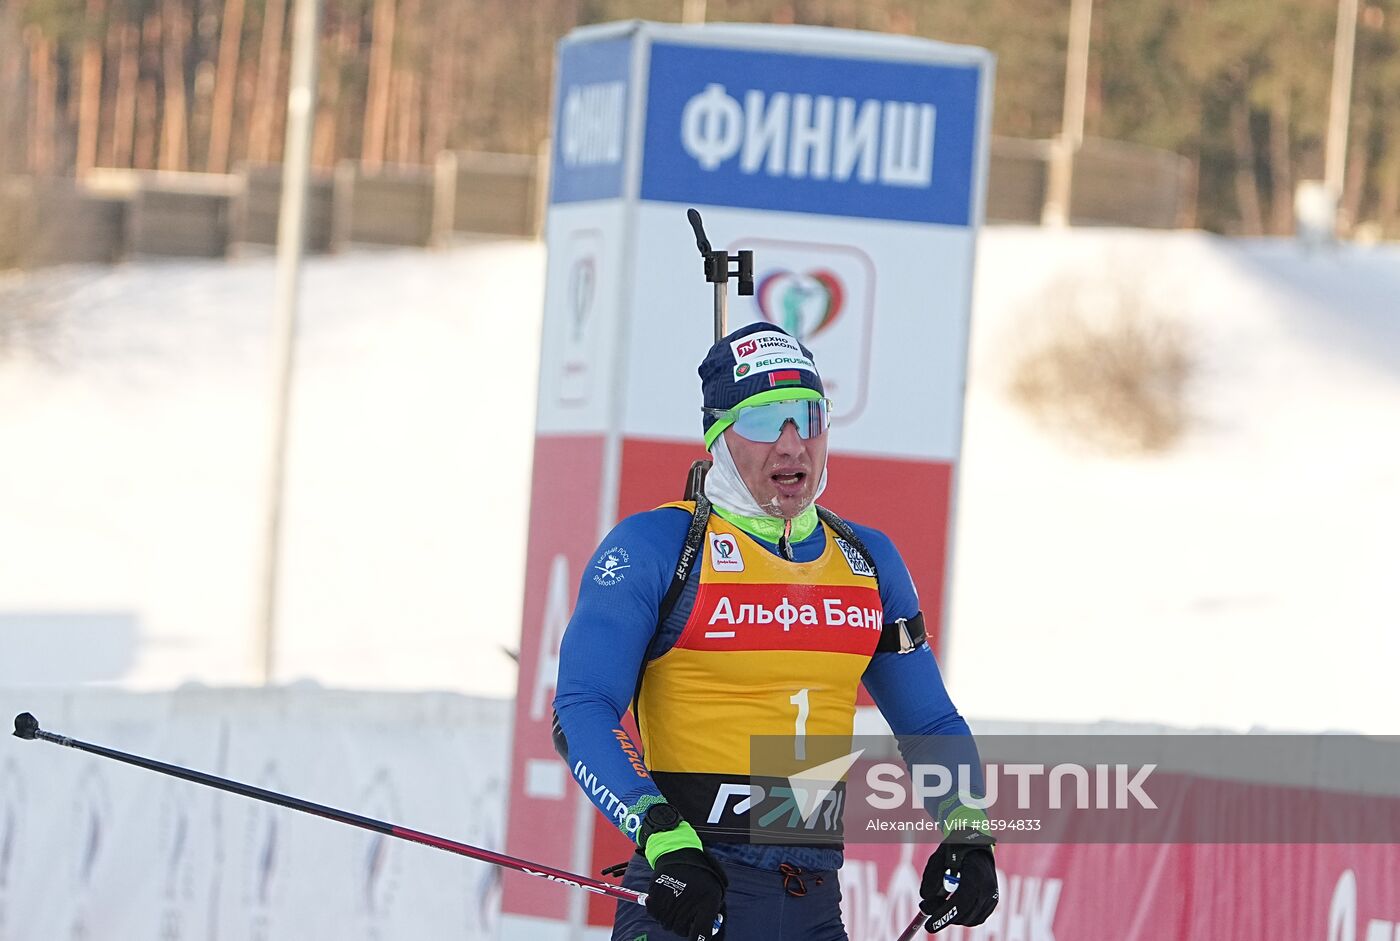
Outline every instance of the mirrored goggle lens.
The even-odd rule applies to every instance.
[[[828,400],[824,399],[772,403],[742,408],[735,415],[733,426],[737,433],[748,440],[756,442],[775,442],[781,436],[783,428],[789,421],[793,422],[800,437],[806,440],[827,431],[829,420]]]

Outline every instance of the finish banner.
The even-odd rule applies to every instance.
[[[810,349],[832,403],[826,505],[844,518],[888,532],[915,578],[931,643],[943,647],[955,476],[960,446],[974,251],[982,211],[993,66],[986,50],[874,33],[787,26],[706,25],[701,27],[632,22],[576,29],[559,46],[553,119],[544,323],[507,852],[584,873],[624,859],[631,848],[582,794],[551,745],[551,709],[560,643],[581,578],[600,575],[599,541],[621,517],[681,498],[690,462],[704,457],[698,364],[713,341],[713,298],[685,211],[697,208],[714,249],[754,251],[755,293],[741,298],[730,286],[728,329],[763,320],[783,327]],[[553,886],[506,880],[502,938],[605,937],[612,903],[562,895]]]

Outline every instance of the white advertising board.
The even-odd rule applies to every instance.
[[[496,931],[502,871],[480,862],[50,744],[10,739],[0,766],[0,939],[419,938],[489,939]],[[509,703],[447,694],[379,694],[318,690],[189,690],[144,694],[92,690],[67,694],[6,691],[1,697],[17,710],[31,711],[49,731],[486,848],[498,849],[502,842]]]
[[[577,29],[560,44],[553,121],[546,295],[530,529],[507,843],[507,852],[584,872],[616,862],[629,848],[576,789],[555,787],[549,709],[558,667],[560,633],[573,602],[560,594],[592,558],[596,542],[621,516],[677,498],[690,461],[702,455],[698,364],[713,339],[712,297],[685,211],[697,207],[715,248],[754,251],[755,294],[739,298],[731,284],[729,329],[763,318],[793,333],[811,348],[833,402],[829,487],[822,501],[851,519],[883,529],[894,539],[916,581],[935,649],[941,643],[955,474],[959,450],[975,240],[982,213],[993,60],[987,51],[910,38],[816,28],[724,25],[689,27],[634,22]],[[501,938],[607,938],[612,902],[562,894],[534,879],[504,885]],[[870,908],[880,894],[851,899]]]

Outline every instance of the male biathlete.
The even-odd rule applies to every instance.
[[[809,349],[768,323],[738,329],[714,344],[701,364],[704,440],[713,460],[700,501],[673,504],[625,518],[607,535],[582,579],[577,604],[563,639],[556,697],[556,745],[590,799],[638,848],[623,874],[623,885],[650,893],[645,907],[620,902],[612,935],[614,941],[693,941],[710,938],[717,914],[727,941],[831,941],[848,938],[840,918],[839,845],[767,845],[751,842],[745,802],[731,798],[748,783],[750,735],[851,736],[858,685],[863,681],[896,736],[971,736],[951,701],[924,635],[916,589],[898,551],[882,532],[843,521],[815,505],[826,483],[828,403]],[[929,858],[920,887],[927,928],[982,924],[998,903],[992,841],[983,829],[955,827],[982,813],[953,801],[935,809],[948,836]],[[641,750],[622,729],[621,718],[635,699]],[[951,869],[961,878],[954,891],[944,877]]]

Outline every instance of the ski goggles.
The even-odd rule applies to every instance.
[[[778,440],[788,422],[792,422],[801,439],[810,439],[826,432],[830,422],[830,401],[825,398],[791,400],[739,406],[729,409],[703,408],[704,412],[717,420],[707,437],[707,446],[727,427],[732,426],[739,435],[750,441],[761,443],[772,443]]]

